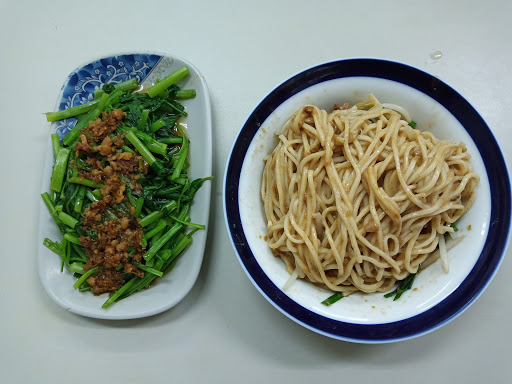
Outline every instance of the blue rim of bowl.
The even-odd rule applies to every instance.
[[[482,294],[498,270],[508,243],[511,211],[511,189],[506,164],[498,144],[488,126],[471,104],[452,88],[437,78],[416,68],[401,63],[377,59],[348,59],[318,65],[295,75],[270,92],[255,109],[246,121],[233,145],[226,169],[224,184],[224,207],[226,223],[233,247],[246,273],[257,289],[281,312],[296,322],[318,333],[337,339],[365,343],[381,343],[405,340],[431,332],[458,316]],[[429,96],[445,107],[464,127],[475,143],[484,162],[490,186],[491,202],[490,226],[483,249],[475,265],[463,282],[443,301],[421,314],[399,321],[381,324],[367,325],[337,321],[318,314],[303,307],[284,294],[266,275],[259,265],[248,245],[243,229],[239,208],[239,183],[243,162],[252,140],[263,123],[275,109],[290,97],[309,87],[330,80],[358,76],[385,79],[407,85]]]

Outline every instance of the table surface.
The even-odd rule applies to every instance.
[[[426,336],[394,344],[364,345],[334,340],[305,329],[280,313],[256,290],[244,273],[229,242],[222,210],[222,182],[229,150],[242,124],[259,101],[280,82],[303,69],[326,61],[357,57],[373,57],[403,62],[433,74],[460,92],[485,119],[500,144],[510,169],[512,145],[508,116],[512,100],[512,52],[510,48],[512,1],[371,1],[357,2],[325,1],[169,1],[64,1],[20,2],[0,0],[0,69],[2,129],[0,212],[3,276],[0,282],[0,369],[3,383],[87,383],[96,379],[108,383],[173,382],[201,383],[314,382],[343,381],[391,383],[407,380],[417,383],[446,382],[495,382],[506,375],[510,358],[512,290],[506,276],[512,274],[511,249],[506,254],[501,268],[487,290],[462,316]],[[163,52],[188,59],[202,71],[209,86],[212,105],[214,146],[211,212],[206,252],[198,281],[187,297],[171,310],[149,318],[125,321],[103,321],[78,316],[61,309],[44,293],[37,274],[36,252],[42,164],[47,148],[47,126],[42,112],[52,110],[63,81],[71,70],[93,58],[140,50]],[[440,59],[431,58],[434,51],[443,53]]]

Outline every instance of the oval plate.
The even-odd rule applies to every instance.
[[[289,318],[314,331],[333,338],[361,343],[380,343],[397,341],[419,336],[440,327],[460,314],[484,291],[500,265],[509,237],[511,203],[510,186],[506,166],[498,145],[487,125],[471,105],[459,94],[440,80],[422,71],[400,63],[373,59],[351,59],[322,64],[295,75],[267,95],[251,114],[238,135],[227,163],[224,186],[224,207],[227,227],[236,253],[243,268],[252,282],[268,301]],[[329,110],[336,103],[365,101],[369,93],[373,93],[381,102],[400,104],[408,110],[420,129],[428,129],[441,139],[465,142],[472,157],[473,166],[481,178],[475,204],[460,222],[461,233],[469,235],[449,253],[450,273],[444,274],[438,262],[419,274],[415,282],[415,290],[406,292],[397,302],[384,298],[382,293],[366,294],[356,293],[329,307],[319,304],[332,293],[305,282],[297,281],[285,292],[281,289],[289,277],[281,260],[273,256],[265,242],[266,221],[259,191],[263,166],[263,157],[270,153],[277,143],[276,133],[300,106],[310,103]]]
[[[99,59],[77,68],[68,77],[63,86],[57,102],[56,110],[61,110],[87,102],[93,99],[94,90],[106,83],[116,83],[136,77],[141,84],[152,84],[158,79],[162,79],[183,65],[189,68],[190,74],[178,83],[184,89],[195,89],[197,93],[196,98],[182,101],[189,115],[184,122],[191,144],[192,155],[190,161],[189,175],[190,179],[210,176],[212,169],[212,132],[210,100],[207,85],[203,76],[192,64],[180,58],[151,53],[130,53]],[[38,268],[41,281],[47,293],[58,305],[71,312],[85,316],[104,319],[129,319],[145,317],[165,311],[178,303],[192,288],[198,276],[203,258],[207,231],[199,231],[194,235],[192,243],[179,258],[172,272],[160,279],[150,288],[137,293],[104,309],[100,308],[107,299],[107,295],[95,296],[89,292],[81,293],[72,287],[76,280],[66,268],[61,272],[61,258],[42,245],[45,237],[60,241],[61,236],[45,205],[41,201],[40,208],[39,229]],[[207,224],[209,215],[211,183],[205,182],[196,194],[189,214],[193,222]],[[51,143],[49,143],[43,176],[43,192],[48,191],[54,161]],[[58,133],[61,138],[74,126],[76,118],[50,124],[49,131]]]

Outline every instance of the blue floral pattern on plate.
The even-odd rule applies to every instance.
[[[143,82],[164,56],[153,54],[130,54],[128,55],[113,56],[97,60],[74,70],[69,76],[62,90],[62,96],[58,110],[62,110],[86,103],[94,100],[94,91],[100,89],[103,85],[108,83],[115,84],[134,78],[138,79],[139,83]],[[72,128],[76,123],[76,118],[70,118],[56,123],[56,130],[60,138],[64,137]]]

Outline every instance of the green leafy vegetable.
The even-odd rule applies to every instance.
[[[123,277],[119,288],[110,291],[110,296],[103,305],[103,309],[150,285],[155,280],[172,270],[178,258],[192,241],[192,235],[198,230],[205,230],[205,225],[190,222],[189,209],[197,190],[211,177],[189,180],[188,173],[191,143],[179,125],[179,120],[187,116],[185,108],[178,100],[196,97],[196,90],[181,90],[177,82],[190,73],[185,66],[180,68],[144,93],[131,93],[140,87],[135,78],[116,84],[106,84],[96,92],[94,101],[62,111],[46,113],[47,121],[54,121],[76,116],[77,123],[60,143],[57,135],[52,133],[52,144],[55,160],[50,187],[51,193],[46,192],[41,195],[62,236],[61,243],[45,238],[44,245],[62,258],[62,268],[66,268],[78,278],[73,287],[81,292],[95,290],[95,280],[108,273],[113,273]],[[103,147],[102,139],[95,143],[91,136],[89,125],[93,120],[105,118],[121,110],[123,119],[109,134],[111,141],[121,142],[113,147],[117,156],[137,156],[139,162],[137,178],[131,179],[121,172],[116,173],[124,187],[124,194],[122,199],[113,203],[104,199],[111,189],[109,180],[91,176],[95,166],[106,170],[113,158],[107,157],[108,150]],[[82,244],[98,241],[103,234],[98,230],[103,225],[114,223],[120,227],[126,219],[143,234],[139,245],[115,250],[124,256],[115,267],[90,263],[90,249]],[[95,207],[102,207],[94,217],[94,225],[86,213]],[[133,259],[138,253],[139,259]]]

